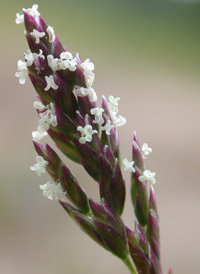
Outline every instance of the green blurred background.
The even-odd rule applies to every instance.
[[[120,115],[127,117],[127,125],[120,129],[122,156],[131,159],[131,146],[133,130],[136,130],[141,142],[147,142],[154,152],[147,160],[146,167],[157,173],[156,191],[160,215],[162,258],[165,274],[170,266],[176,274],[200,273],[200,221],[199,216],[200,204],[199,200],[200,186],[199,174],[200,162],[199,156],[200,146],[200,55],[199,51],[200,41],[200,1],[153,1],[109,0],[43,1],[38,0],[39,10],[46,22],[53,27],[62,42],[74,53],[79,52],[83,60],[89,57],[95,64],[96,77],[94,87],[101,99],[101,95],[120,97]],[[48,175],[38,177],[28,168],[35,163],[35,154],[31,140],[31,132],[37,128],[38,118],[32,106],[36,95],[29,81],[23,86],[19,85],[18,80],[14,75],[17,68],[17,60],[23,58],[23,53],[28,49],[23,33],[23,25],[15,25],[15,14],[24,7],[28,8],[35,4],[31,1],[5,1],[1,3],[0,18],[1,42],[0,46],[1,66],[0,78],[1,82],[0,118],[1,122],[1,155],[0,214],[0,274],[73,274],[128,273],[126,267],[115,257],[98,246],[84,234],[73,222],[59,205],[44,198],[38,186],[49,179]],[[81,167],[65,159],[66,163],[90,196],[98,199],[98,187],[85,173]],[[123,219],[129,226],[134,227],[134,218],[129,193],[130,184],[129,175],[125,173],[127,188],[127,200]]]

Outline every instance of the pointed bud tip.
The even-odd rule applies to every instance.
[[[44,149],[45,148],[45,144],[39,143],[33,140],[33,144],[36,150],[40,150],[40,151]]]

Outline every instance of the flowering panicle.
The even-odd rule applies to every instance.
[[[103,95],[101,107],[97,105],[97,95],[93,87],[94,77],[94,65],[88,58],[83,62],[78,53],[75,56],[61,44],[53,28],[45,23],[38,10],[38,5],[34,4],[31,9],[24,9],[22,14],[17,13],[16,24],[25,23],[25,35],[30,49],[24,55],[24,61],[18,60],[18,70],[15,75],[19,78],[20,84],[24,84],[29,77],[38,95],[38,100],[33,103],[39,117],[39,121],[36,131],[32,131],[33,143],[37,153],[36,164],[29,168],[39,176],[47,171],[52,178],[52,182],[48,182],[39,186],[44,196],[51,200],[57,200],[83,231],[104,248],[122,259],[132,273],[139,274],[161,274],[159,230],[159,222],[153,185],[155,184],[155,173],[144,169],[144,160],[152,151],[145,142],[141,148],[135,132],[134,134],[132,152],[132,161],[128,161],[127,158],[123,158],[124,170],[131,172],[131,196],[137,220],[133,231],[125,225],[121,218],[125,202],[126,187],[121,168],[120,149],[119,137],[117,128],[126,124],[126,119],[119,114],[119,97],[115,98],[111,95],[107,99]],[[72,160],[82,165],[91,177],[98,182],[100,197],[99,203],[89,198],[77,180],[57,154],[48,144],[42,144],[43,138],[49,135],[63,154]]]

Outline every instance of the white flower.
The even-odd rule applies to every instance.
[[[17,13],[16,16],[16,21],[15,19],[16,24],[19,24],[24,22],[24,14],[21,14]]]
[[[152,151],[153,150],[149,147],[148,146],[147,142],[146,144],[145,142],[142,146],[141,150],[143,155],[143,158],[147,158],[145,157],[148,156]]]
[[[94,118],[93,123],[98,123],[96,124],[102,125],[104,122],[104,118],[103,120],[102,114],[104,111],[104,109],[103,108],[95,107],[97,108],[92,108],[90,111],[92,115],[95,115],[95,120]]]
[[[92,72],[86,74],[85,72],[85,77],[86,85],[88,88],[91,87],[94,81],[95,76],[96,75]]]
[[[50,183],[49,180],[46,184],[42,185],[40,185],[40,189],[43,190],[43,196],[44,196],[51,200],[56,199],[56,200],[60,198],[58,197],[61,197],[67,193],[62,191],[64,190],[63,189],[60,183],[56,184],[54,183]]]
[[[33,53],[35,57],[35,59],[39,57],[44,60],[45,58],[44,54],[43,56],[43,52],[40,48],[39,50],[39,51],[38,55],[37,53]]]
[[[40,14],[37,9],[38,9],[38,5],[36,4],[35,4],[31,7],[33,8],[25,9],[23,7],[23,11],[28,13],[29,15],[34,17],[34,18],[38,19],[38,16],[40,16]],[[21,14],[17,13],[16,16],[17,17],[15,21],[18,25],[19,24],[24,22],[24,14]]]
[[[79,67],[83,72],[85,76],[85,79],[87,87],[90,88],[92,86],[95,76],[96,75],[92,72],[94,69],[94,65],[91,61],[90,63],[90,59],[86,59],[83,63],[81,63]]]
[[[118,111],[117,105],[118,107],[118,102],[120,99],[119,97],[115,98],[113,96],[109,96],[109,98],[110,102],[107,103],[107,100],[104,95],[103,98],[104,101],[108,104],[109,108],[110,111],[109,111],[111,118],[111,120],[114,126],[117,127],[122,126],[126,124],[126,118],[125,118],[122,116],[121,115],[117,116],[117,114],[116,110]],[[116,111],[113,111],[114,110]]]
[[[31,66],[33,64],[34,60],[34,55],[30,50],[29,48],[27,52],[29,53],[26,53],[28,54],[24,53],[24,57],[27,62],[26,63],[27,66]]]
[[[43,59],[44,60],[45,58],[43,54],[43,52],[40,48],[38,55],[37,53],[33,53],[29,50],[31,49],[28,49],[27,53],[24,53],[25,60],[27,61],[26,64],[27,66],[31,66],[35,60],[39,57]]]
[[[21,60],[19,60],[17,64],[18,66],[18,72],[15,73],[15,76],[18,77],[19,77],[19,83],[21,84],[25,84],[26,80],[26,78],[28,75],[28,71],[27,67],[26,62],[25,62]]]
[[[94,69],[94,65],[91,61],[90,63],[90,59],[86,59],[80,66],[81,69],[86,72],[87,71],[93,71]]]
[[[78,125],[77,130],[81,132],[81,136],[79,140],[79,141],[81,144],[85,144],[87,142],[91,142],[92,140],[92,135],[98,132],[96,131],[98,130],[92,130],[92,126],[91,125],[87,125],[83,128],[82,126],[79,126]]]
[[[37,44],[39,44],[40,40],[40,38],[44,37],[45,36],[45,32],[40,32],[35,29],[33,29],[33,32],[30,32],[30,35],[35,38],[36,41],[34,42]]]
[[[43,132],[48,130],[50,125],[55,126],[53,127],[57,126],[57,116],[55,114],[55,108],[53,103],[49,103],[51,104],[46,107],[47,108],[46,111],[40,113],[39,115],[41,119],[39,120],[39,124],[37,130],[42,133]]]
[[[97,100],[97,96],[95,90],[92,88],[86,88],[80,87],[76,87],[75,92],[76,95],[82,97],[89,95],[88,96],[91,102],[96,102]]]
[[[52,43],[55,41],[55,34],[53,28],[54,27],[48,26],[48,28],[46,30],[48,34],[49,38],[49,42]]]
[[[66,60],[55,58],[54,59],[53,55],[48,55],[47,58],[48,64],[50,68],[54,71],[63,70],[69,69],[71,71],[75,71],[76,69],[77,62],[76,61],[74,58],[70,60]]]
[[[33,104],[33,106],[34,108],[39,110],[42,111],[46,108],[45,105],[41,104],[43,103],[39,101],[35,101]]]
[[[122,126],[126,124],[126,118],[125,118],[120,115],[118,117],[114,116],[111,118],[115,118],[113,120],[113,124],[117,127]]]
[[[66,52],[62,52],[60,55],[61,59],[68,60],[72,59],[73,57],[72,53],[68,51],[64,51]]]
[[[123,161],[123,163],[125,167],[124,166],[124,171],[130,171],[134,173],[135,171],[134,166],[133,168],[134,162],[135,161],[130,161],[130,162],[126,159],[128,158],[124,158]]]
[[[44,90],[47,91],[51,88],[55,89],[54,90],[58,89],[58,87],[55,83],[54,80],[53,75],[49,76],[45,76],[45,79],[47,83],[46,89],[45,87]]]
[[[54,71],[56,71],[62,69],[62,63],[58,61],[60,60],[58,58],[54,58],[53,55],[48,55],[47,58],[48,64],[50,68]]]
[[[23,11],[28,12],[29,15],[35,17],[35,18],[41,15],[40,14],[38,11],[38,6],[39,5],[35,4],[31,7],[33,8],[23,9]]]
[[[55,113],[55,107],[53,103],[51,103],[45,107],[41,102],[36,101],[35,100],[34,105],[35,108],[40,110],[41,111],[46,110],[43,112],[39,113],[40,118],[39,123],[39,124],[36,131],[32,132],[32,136],[34,141],[40,142],[41,139],[47,135],[47,130],[48,130],[50,126],[57,126],[57,117]]]
[[[113,96],[109,96],[108,98],[109,100],[108,105],[111,110],[116,113],[118,112],[118,101],[121,99],[119,97],[115,98]]]
[[[46,169],[47,164],[48,166],[48,161],[45,161],[42,156],[36,156],[36,161],[37,163],[33,166],[32,166],[29,168],[33,171],[36,171],[37,176],[39,176],[43,173],[45,173]]]
[[[73,59],[69,61],[67,60],[64,62],[68,64],[67,65],[70,71],[75,71],[76,69],[76,67],[77,63],[75,59]]]
[[[65,69],[69,69],[71,71],[75,71],[76,69],[77,63],[76,58],[73,58],[73,56],[71,52],[67,51],[63,52],[60,55],[61,58],[63,62]]]
[[[139,179],[141,182],[145,182],[145,180],[150,181],[151,181],[152,184],[155,184],[156,182],[155,178],[154,178],[156,174],[155,172],[152,172],[148,170],[146,170],[142,173],[144,174],[140,176]]]
[[[112,125],[110,120],[108,120],[105,126],[101,127],[101,130],[105,130],[107,135],[111,135],[110,130],[116,126]]]
[[[33,141],[37,141],[36,142],[40,143],[41,139],[43,139],[46,135],[47,137],[47,132],[46,131],[40,132],[37,130],[38,131],[33,131],[32,133]]]

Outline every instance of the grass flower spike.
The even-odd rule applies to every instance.
[[[123,161],[124,170],[130,172],[131,180],[131,188],[130,193],[136,218],[134,228],[128,228],[121,217],[124,208],[126,195],[126,184],[124,180],[121,165],[119,136],[117,128],[126,124],[126,119],[119,114],[119,97],[114,98],[111,94],[108,98],[102,95],[102,104],[98,105],[96,92],[93,88],[93,83],[95,78],[94,65],[88,58],[83,62],[78,53],[74,56],[67,48],[62,45],[52,26],[47,25],[38,11],[38,5],[34,4],[30,9],[23,9],[23,13],[16,13],[16,24],[24,23],[25,33],[29,48],[24,55],[24,61],[18,60],[16,76],[21,84],[25,84],[28,75],[37,94],[37,100],[33,104],[39,119],[37,130],[32,132],[33,144],[37,154],[35,164],[29,168],[39,176],[47,171],[52,180],[40,185],[43,195],[51,200],[56,199],[68,214],[86,234],[105,249],[121,259],[126,265],[132,274],[163,274],[160,256],[159,220],[154,189],[155,179],[155,173],[145,169],[145,159],[152,151],[145,142],[141,147],[135,132],[133,137],[132,150],[132,160],[128,161],[125,157]],[[96,201],[87,195],[85,191],[75,177],[54,150],[44,140],[48,134],[58,149],[63,153],[63,157],[67,157],[78,164],[82,165],[87,173],[96,181],[99,189],[99,201]],[[150,187],[148,181],[152,182]]]

